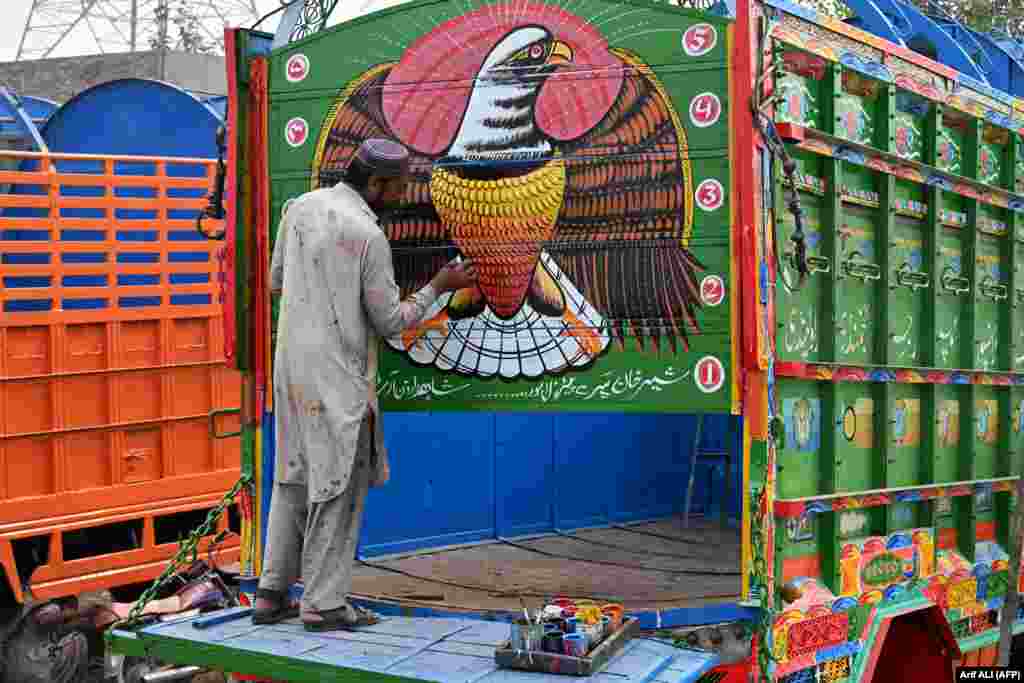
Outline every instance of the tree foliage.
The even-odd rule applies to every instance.
[[[171,50],[201,54],[212,54],[217,52],[217,45],[204,36],[199,18],[189,6],[187,0],[178,0],[174,2],[166,0],[154,8],[153,16],[156,26],[156,31],[150,39],[151,49],[167,51]]]

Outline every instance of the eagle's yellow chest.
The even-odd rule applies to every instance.
[[[492,309],[500,318],[512,317],[520,308],[542,248],[551,238],[563,203],[566,178],[564,161],[556,159],[523,176],[493,180],[468,180],[444,168],[436,168],[432,173],[430,186],[432,202],[448,232],[463,254],[477,261],[480,287]]]

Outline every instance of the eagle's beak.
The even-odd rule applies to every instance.
[[[555,40],[553,43],[552,48],[547,61],[550,64],[562,64],[572,62],[574,55],[572,48],[567,44],[561,41]]]

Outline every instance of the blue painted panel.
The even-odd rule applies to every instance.
[[[890,8],[883,9],[886,5],[876,4],[870,0],[847,0],[847,6],[856,14],[856,18],[848,21],[851,25],[874,34],[901,47],[906,47],[903,38],[908,35],[911,29],[909,22],[903,14]]]
[[[221,122],[214,111],[184,90],[163,82],[140,79],[119,79],[100,84],[79,93],[53,113],[40,132],[52,152],[211,158],[216,158],[215,134]]]
[[[629,429],[623,430],[622,451],[617,470],[606,474],[615,488],[612,521],[625,522],[671,515],[682,510],[686,482],[688,477],[696,417],[689,415],[652,415],[639,417],[639,421],[629,420]]]
[[[565,529],[602,525],[609,522],[615,499],[618,494],[618,479],[624,467],[627,451],[633,456],[634,463],[640,459],[643,451],[634,449],[633,425],[652,416],[626,416],[610,414],[591,415],[585,414],[556,415],[554,442],[556,477],[555,523],[558,528]]]
[[[426,651],[387,669],[387,673],[424,680],[438,681],[446,683],[466,683],[498,669],[492,657],[488,659],[478,657]]]
[[[394,636],[413,637],[432,642],[455,635],[464,630],[468,630],[473,624],[467,619],[456,620],[437,618],[427,618],[415,619],[406,617],[384,618],[380,623],[360,629],[366,633],[376,633]],[[428,643],[422,642],[425,647]]]
[[[385,487],[371,490],[368,496],[360,549],[364,555],[400,552],[416,548],[479,540],[494,536],[494,508],[493,489],[494,467],[493,440],[493,416],[486,414],[387,414],[384,419],[385,436],[391,467],[391,480]]]
[[[498,536],[512,536],[551,531],[554,523],[553,506],[555,495],[554,431],[555,419],[554,415],[496,414],[495,419],[496,524]]]
[[[910,31],[899,30],[907,47],[918,52],[925,52],[924,45],[936,51],[936,60],[982,83],[987,83],[985,75],[961,44],[935,22],[912,5],[894,0],[877,0],[874,4],[883,12],[890,16],[901,16],[906,18],[910,25]],[[869,0],[855,0],[859,10],[862,3]]]
[[[388,413],[384,420],[385,437],[391,463],[391,482],[369,492],[361,539],[361,554],[367,557],[496,538],[603,524],[668,516],[681,510],[688,475],[695,420],[693,416],[600,415],[448,414]],[[703,442],[710,446],[723,441],[728,424],[725,416],[706,419]],[[707,473],[698,473],[692,513],[706,509]],[[264,476],[272,483],[273,446],[267,443]],[[730,509],[739,510],[739,484],[733,485]],[[264,514],[268,514],[270,491],[268,487]],[[273,439],[273,430],[266,430],[268,441]]]
[[[413,652],[413,648],[408,646],[402,647],[340,640],[323,638],[319,641],[323,644],[321,648],[307,654],[303,659],[349,668],[382,669],[397,657]]]
[[[1009,49],[1000,41],[993,39],[991,36],[967,29],[963,29],[971,33],[988,57],[992,68],[986,72],[990,85],[1001,90],[1018,97],[1024,96],[1024,65],[1020,60],[1024,55],[1018,55],[1017,51]]]

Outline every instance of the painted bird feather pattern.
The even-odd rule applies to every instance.
[[[688,249],[693,225],[692,182],[684,131],[670,100],[652,70],[627,50],[608,49],[621,77],[603,115],[589,129],[568,139],[547,133],[538,121],[538,100],[548,79],[572,78],[573,47],[542,27],[534,25],[512,29],[490,49],[472,82],[469,87],[466,107],[451,140],[442,150],[424,149],[390,125],[383,97],[396,63],[378,65],[348,84],[324,122],[314,166],[314,186],[331,185],[340,179],[362,139],[385,136],[407,145],[412,155],[411,177],[400,206],[380,216],[392,246],[397,279],[405,295],[424,285],[440,267],[454,258],[474,258],[481,274],[479,287],[443,296],[420,328],[388,342],[418,363],[475,375],[534,376],[589,364],[614,340],[622,344],[629,335],[654,346],[687,347],[688,335],[699,331],[697,272],[704,267]]]

